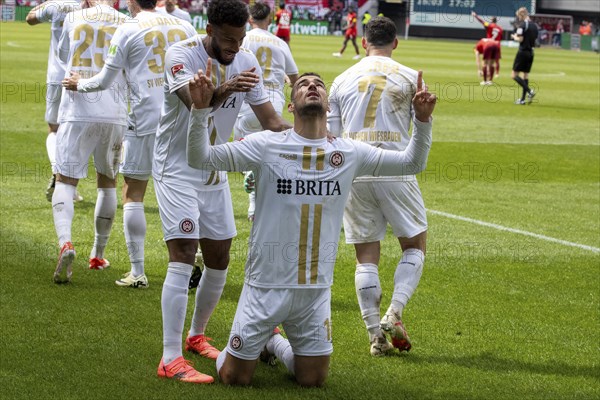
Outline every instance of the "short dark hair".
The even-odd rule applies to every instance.
[[[257,2],[251,6],[250,7],[249,11],[252,18],[257,21],[261,21],[269,17],[270,13],[271,13],[271,9],[268,4],[261,2]]]
[[[305,72],[298,76],[297,80],[296,78],[296,82],[292,87],[290,98],[292,102],[294,100],[296,83],[303,77],[308,76],[315,76],[319,78],[319,79],[323,79],[322,78],[318,73],[312,72]]]
[[[497,17],[492,17],[491,20],[492,23],[496,23],[497,21]]]
[[[136,0],[136,1],[142,9],[154,9],[156,6],[157,0]]]
[[[228,25],[235,27],[242,27],[247,23],[249,16],[248,8],[246,4],[240,0],[214,0],[210,2],[207,12],[208,20],[210,24],[217,26]]]
[[[386,17],[381,17],[377,16],[372,19],[366,24],[365,31],[365,37],[367,42],[375,46],[385,46],[393,43],[397,34],[397,30],[396,26],[392,20]]]

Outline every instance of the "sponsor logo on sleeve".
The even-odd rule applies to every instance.
[[[182,64],[176,64],[171,67],[171,72],[173,76],[176,76],[176,74],[184,70],[184,65]]]

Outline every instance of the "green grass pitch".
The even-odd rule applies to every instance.
[[[274,368],[259,365],[251,388],[227,387],[219,383],[200,387],[156,378],[162,348],[160,297],[167,261],[153,188],[147,195],[146,271],[151,285],[146,291],[117,288],[113,282],[129,269],[120,206],[107,252],[113,267],[105,271],[88,271],[86,263],[93,238],[94,181],[86,178],[79,186],[86,201],[76,205],[72,236],[78,253],[72,285],[57,286],[51,282],[57,254],[51,209],[43,194],[50,171],[46,156],[43,90],[49,37],[49,26],[30,27],[23,23],[1,23],[0,28],[1,71],[0,198],[0,392],[2,398],[111,399],[155,398],[334,399],[531,399],[591,399],[600,397],[600,260],[598,252],[600,245],[600,95],[598,54],[544,48],[537,50],[531,80],[538,93],[530,107],[513,105],[518,92],[509,74],[516,49],[504,48],[501,73],[494,87],[479,87],[471,42],[409,39],[400,42],[394,58],[412,68],[423,69],[425,81],[439,96],[434,125],[434,142],[427,169],[419,178],[429,217],[428,255],[420,284],[403,317],[414,344],[411,353],[375,359],[368,354],[368,340],[355,297],[353,249],[341,240],[332,300],[334,349],[329,377],[324,389],[299,389],[281,365]],[[239,173],[230,175],[238,233],[233,246],[228,283],[206,332],[221,349],[226,343],[242,282],[249,223],[245,220],[246,198]],[[353,62],[350,48],[341,60],[330,56],[341,47],[341,37],[293,37],[290,45],[301,72],[318,71],[328,83]],[[388,234],[380,268],[384,312],[391,298],[394,268],[400,256],[398,243]],[[187,354],[200,371],[216,376],[214,362]],[[186,331],[194,302],[190,295]]]

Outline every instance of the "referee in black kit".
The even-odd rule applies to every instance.
[[[530,19],[528,11],[524,6],[517,10],[516,14],[518,21],[516,32],[512,36],[513,40],[519,42],[519,49],[516,55],[513,66],[512,77],[523,89],[522,97],[514,103],[518,105],[530,104],[536,94],[534,90],[529,87],[529,81],[528,77],[534,60],[534,48],[538,35],[538,26]],[[522,72],[524,77],[519,76]],[[527,102],[524,100],[527,95]]]

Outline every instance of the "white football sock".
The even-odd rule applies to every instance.
[[[73,195],[77,187],[60,182],[56,182],[52,200],[52,206],[55,229],[58,237],[59,247],[62,247],[65,242],[71,241],[71,230],[74,211]]]
[[[355,284],[356,292],[362,317],[368,331],[370,339],[376,336],[380,335],[380,304],[382,295],[382,291],[378,274],[378,266],[370,263],[364,263],[356,265],[355,280]]]
[[[254,191],[248,194],[249,198],[248,214],[249,218],[250,216],[254,216],[255,212],[256,204],[256,191]]]
[[[190,331],[188,335],[193,336],[203,334],[207,324],[222,294],[226,281],[228,269],[222,270],[212,269],[205,266],[197,290],[195,300],[195,307]]]
[[[131,273],[134,277],[138,277],[144,274],[144,246],[146,231],[146,220],[144,210],[144,204],[141,202],[131,202],[123,205],[123,217],[124,233],[130,261],[131,265]]]
[[[97,199],[95,209],[95,236],[94,245],[90,254],[90,258],[96,257],[100,259],[104,259],[104,251],[108,241],[116,212],[117,206],[116,188],[97,188]]]
[[[54,168],[55,163],[56,153],[56,139],[57,137],[56,132],[50,132],[47,136],[46,144],[48,157],[51,164]]]
[[[165,365],[171,362],[182,355],[182,335],[184,327],[188,297],[187,299],[189,281],[194,266],[176,262],[169,262],[167,272],[163,286],[161,298],[161,303],[163,323],[163,361]]]
[[[295,375],[294,362],[294,354],[291,346],[288,340],[280,334],[275,334],[269,338],[266,347],[268,352],[275,355],[279,360],[281,360],[291,374]]]
[[[413,248],[403,251],[403,256],[397,266],[394,276],[394,291],[391,304],[389,311],[395,312],[398,316],[402,316],[403,309],[406,305],[413,294],[421,278],[425,256],[421,250]]]
[[[224,363],[226,358],[227,352],[226,348],[221,351],[216,360],[216,371],[218,376],[220,376],[220,371]]]

